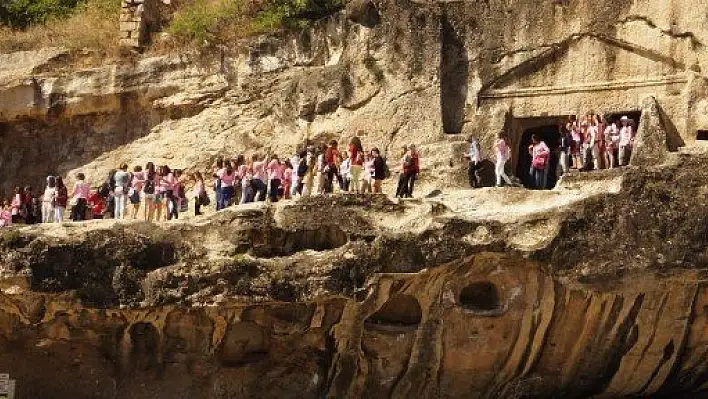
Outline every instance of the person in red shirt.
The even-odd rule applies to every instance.
[[[335,176],[341,187],[341,177],[338,170],[339,155],[338,144],[336,140],[331,140],[327,149],[325,152],[326,176],[325,193],[333,193],[333,181]]]
[[[408,168],[406,168],[406,178],[408,185],[406,195],[406,197],[411,198],[413,197],[413,192],[416,179],[420,172],[420,158],[415,145],[411,144],[409,147],[409,156],[410,162]]]

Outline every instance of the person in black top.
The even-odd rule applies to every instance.
[[[382,183],[386,176],[385,167],[386,169],[385,160],[381,157],[379,149],[374,147],[371,151],[371,155],[374,159],[374,171],[373,180],[374,178],[373,191],[375,193],[381,193],[382,191],[381,187]]]

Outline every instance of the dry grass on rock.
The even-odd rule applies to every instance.
[[[0,25],[0,53],[7,53],[16,51],[33,50],[45,47],[62,47],[72,50],[93,50],[109,55],[117,55],[118,47],[118,37],[117,30],[120,4],[120,0],[89,0],[86,4],[81,6],[71,15],[65,18],[59,18],[53,19],[43,24],[34,25],[22,30],[16,30]]]

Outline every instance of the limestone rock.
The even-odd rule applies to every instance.
[[[640,123],[637,129],[636,138],[631,159],[631,164],[645,166],[660,165],[665,162],[668,152],[668,134],[661,115],[661,109],[655,98],[649,97],[643,100]]]

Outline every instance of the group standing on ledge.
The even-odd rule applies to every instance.
[[[35,197],[30,187],[16,187],[13,199],[4,201],[0,214],[0,227],[18,223],[62,223],[68,206],[72,221],[100,218],[137,219],[156,221],[177,219],[180,212],[187,212],[189,199],[194,202],[194,215],[201,215],[202,207],[210,204],[205,177],[198,171],[188,176],[178,169],[172,170],[168,165],[156,166],[149,161],[144,168],[136,165],[130,173],[127,164],[122,164],[118,170],[111,170],[104,184],[92,190],[83,173],[78,173],[70,194],[61,177],[49,176],[44,194]],[[267,200],[271,202],[303,196],[334,193],[335,187],[341,192],[366,193],[382,193],[382,181],[391,176],[386,161],[377,147],[365,152],[359,137],[352,137],[346,149],[340,150],[336,139],[320,146],[310,144],[298,148],[293,156],[284,160],[275,155],[253,155],[247,160],[243,154],[232,160],[217,158],[208,180],[214,186],[216,211],[235,205]],[[551,157],[557,157],[558,175],[566,174],[570,169],[589,170],[628,165],[636,133],[632,121],[625,115],[617,121],[607,120],[599,115],[590,114],[582,117],[570,117],[566,123],[561,123],[558,148],[550,148],[538,135],[532,135],[527,151],[531,159],[527,187],[534,189],[547,189]],[[395,197],[411,198],[420,170],[420,155],[413,144],[404,147],[397,169],[398,181]],[[494,143],[496,186],[513,184],[505,169],[513,154],[502,130]],[[467,153],[469,182],[473,189],[484,186],[479,173],[485,160],[476,137],[469,137]],[[193,186],[189,193],[184,189],[188,181]]]
[[[13,200],[5,202],[0,210],[0,227],[22,222],[29,224],[40,223],[63,223],[65,211],[70,208],[70,218],[75,221],[100,218],[137,219],[156,221],[177,219],[180,212],[187,212],[189,200],[194,203],[194,215],[202,215],[202,207],[211,204],[205,180],[213,184],[215,195],[215,207],[217,211],[233,205],[262,201],[274,202],[295,197],[334,193],[335,188],[341,192],[366,193],[382,193],[382,181],[391,176],[386,160],[377,147],[365,152],[359,137],[353,137],[345,150],[340,150],[337,141],[333,140],[322,146],[308,145],[298,148],[293,156],[284,160],[275,155],[253,155],[247,160],[242,154],[232,160],[217,158],[210,176],[205,177],[198,171],[188,176],[178,169],[172,170],[168,165],[156,166],[150,161],[144,167],[137,165],[129,173],[127,164],[122,164],[119,169],[110,171],[107,180],[100,186],[92,190],[83,173],[77,173],[73,190],[69,193],[61,177],[49,176],[44,194],[40,197],[34,196],[30,187],[16,188]],[[420,157],[414,145],[404,147],[398,169],[399,177],[396,197],[412,197],[415,182],[420,171]],[[188,193],[185,187],[190,182],[193,188]]]

